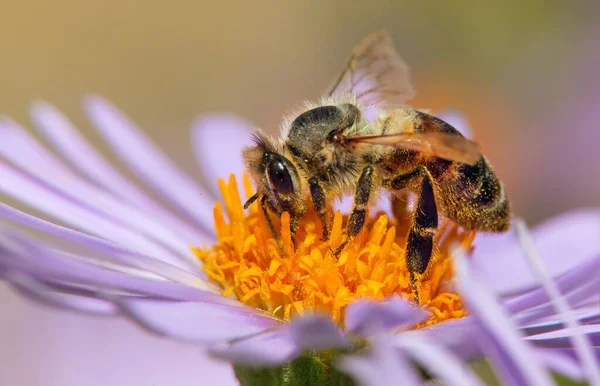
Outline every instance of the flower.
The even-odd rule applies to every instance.
[[[460,359],[483,353],[490,357],[503,380],[551,383],[544,367],[575,377],[597,380],[598,365],[586,354],[597,352],[599,309],[595,296],[598,283],[594,273],[600,263],[598,236],[600,217],[597,211],[573,212],[541,226],[532,236],[552,277],[574,311],[563,305],[555,312],[556,290],[549,297],[544,288],[554,285],[552,280],[545,280],[542,287],[526,266],[532,248],[523,249],[514,232],[500,236],[476,235],[469,259],[458,257],[456,284],[468,306],[468,316],[390,335],[390,330],[407,329],[429,318],[426,312],[395,296],[382,302],[352,297],[344,304],[345,314],[309,314],[284,321],[293,311],[264,306],[262,311],[220,294],[224,290],[238,293],[241,288],[219,288],[214,282],[227,286],[234,281],[214,280],[216,265],[210,265],[211,255],[196,249],[208,267],[206,276],[190,246],[214,244],[211,215],[213,200],[188,176],[182,172],[124,116],[104,100],[94,96],[86,99],[86,108],[97,129],[126,166],[180,211],[169,211],[113,168],[53,106],[38,102],[32,109],[37,126],[71,166],[54,155],[11,119],[4,118],[0,124],[0,155],[15,166],[0,161],[0,191],[67,226],[56,224],[0,203],[0,217],[52,237],[47,243],[8,225],[0,233],[0,272],[3,278],[25,296],[58,307],[101,315],[123,315],[155,333],[208,346],[212,353],[240,365],[273,365],[289,362],[308,350],[342,349],[351,352],[356,339],[370,339],[370,354],[348,354],[338,364],[364,383],[375,384],[385,376],[402,375],[417,381],[420,376],[409,365],[409,358],[421,364],[437,377],[453,382],[477,383]],[[251,125],[235,116],[208,116],[197,122],[193,141],[201,165],[210,165],[204,172],[210,182],[233,171],[242,182],[241,146],[248,144]],[[390,234],[384,220],[378,220],[372,238]],[[224,190],[226,203],[236,194],[233,181]],[[495,290],[498,300],[486,292],[482,280]]]

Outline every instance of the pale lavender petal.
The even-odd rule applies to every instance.
[[[158,244],[137,233],[133,232],[118,224],[90,211],[67,199],[0,162],[0,190],[34,208],[70,225],[95,235],[121,244],[145,254],[160,256],[161,259],[180,266],[183,264],[177,256]]]
[[[552,385],[553,383],[549,375],[543,370],[533,354],[532,349],[520,336],[517,328],[506,313],[500,306],[497,301],[470,271],[466,258],[460,250],[454,255],[457,284],[473,318],[479,322],[484,332],[481,336],[488,342],[482,342],[482,350],[493,350],[486,353],[495,356],[497,369],[502,370],[502,376],[508,379],[522,379],[526,384],[539,385]]]
[[[523,326],[522,329],[527,335],[533,335],[565,328],[564,322],[554,314],[553,316],[541,318],[535,318],[535,322],[531,322]],[[596,304],[574,310],[574,316],[580,324],[596,324],[600,323],[600,307]],[[596,286],[596,295],[599,288]]]
[[[0,276],[9,283],[20,293],[28,298],[40,303],[57,308],[97,315],[115,315],[119,312],[116,306],[110,302],[105,300],[64,293],[55,291],[50,287],[24,274],[16,272],[9,271],[2,273],[0,270]]]
[[[557,277],[582,264],[600,256],[600,210],[578,210],[561,215],[535,228],[532,232],[534,243],[548,269],[549,276]],[[476,247],[472,261],[474,272],[496,292],[500,294],[512,294],[521,292],[538,286],[538,281],[528,264],[525,254],[519,244],[515,233],[511,232],[508,236],[502,236],[502,243],[487,242],[479,245],[475,242]]]
[[[133,250],[96,237],[54,224],[40,219],[17,210],[5,204],[0,203],[0,217],[58,237],[101,252],[107,253],[107,260],[134,267],[147,271],[160,277],[163,277],[173,281],[193,287],[203,288],[207,288],[205,280],[189,272],[171,265],[163,261],[137,252]]]
[[[572,347],[572,337],[575,332],[572,329],[566,328],[553,331],[527,337],[527,339],[538,346],[556,348],[561,348]],[[600,346],[600,325],[594,324],[596,325],[584,325],[579,327],[580,331],[590,342],[594,346]]]
[[[192,269],[197,267],[197,261],[189,249],[189,244],[195,241],[200,242],[208,241],[208,237],[198,240],[186,240],[162,223],[161,219],[156,219],[146,214],[146,212],[130,205],[80,178],[74,174],[55,156],[46,149],[19,125],[11,121],[0,122],[0,132],[5,142],[0,143],[0,154],[62,195],[89,208],[105,217],[113,219],[135,231],[141,232],[163,243],[178,252],[178,256]]]
[[[93,96],[86,98],[85,107],[90,117],[106,141],[111,145],[111,149],[120,157],[122,161],[143,179],[176,205],[180,207],[184,213],[194,219],[208,231],[212,232],[212,215],[213,201],[209,200],[202,190],[193,179],[184,173],[126,117],[116,108],[100,97]]]
[[[579,363],[570,356],[558,350],[550,349],[536,349],[536,355],[544,365],[547,368],[554,372],[565,376],[572,380],[576,380],[579,381],[584,380],[585,376],[583,372],[582,367]]]
[[[0,282],[0,302],[2,309],[0,316],[0,360],[2,366],[0,373],[0,386],[106,386],[110,385],[151,386],[171,385],[176,386],[231,386],[238,385],[230,365],[222,361],[212,360],[197,346],[160,338],[146,332],[123,318],[108,318],[69,313],[33,304],[17,294],[5,283]]]
[[[279,325],[278,321],[269,317],[257,314],[254,310],[244,307],[219,304],[212,304],[196,302],[180,302],[127,298],[118,298],[117,301],[122,311],[143,327],[155,333],[181,340],[207,344],[238,338],[254,334]]]
[[[531,266],[541,281],[543,286],[549,294],[559,314],[569,328],[573,333],[571,337],[574,346],[582,363],[590,383],[600,385],[600,368],[597,363],[590,343],[583,334],[583,329],[579,324],[567,302],[554,282],[549,276],[540,256],[535,248],[524,223],[517,221],[517,231],[520,236],[521,243]]]
[[[383,302],[374,301],[366,299],[360,299],[353,302],[347,306],[345,317],[346,331],[350,334],[354,334],[362,336],[369,336],[404,325],[412,325],[420,322],[426,320],[428,316],[427,312],[414,306],[405,300],[399,297],[393,297]]]
[[[583,263],[579,266],[564,274],[556,278],[555,281],[561,293],[565,295],[571,305],[575,306],[584,302],[596,295],[600,280],[595,273],[600,269],[600,259],[594,259]],[[510,313],[515,314],[521,323],[526,323],[534,318],[541,318],[555,313],[548,294],[543,288],[536,288],[536,289],[526,292],[518,296],[505,300],[505,304]]]
[[[151,198],[114,168],[96,148],[90,144],[64,115],[53,106],[45,102],[39,101],[34,103],[31,110],[32,118],[41,132],[70,163],[93,181],[97,182],[102,187],[125,200],[129,203],[152,213],[160,218],[162,222],[167,223],[185,236],[187,240],[201,240],[203,235],[165,210]]]
[[[104,293],[110,293],[114,291],[132,293],[160,298],[189,301],[200,301],[220,303],[226,302],[227,298],[215,293],[201,290],[189,286],[162,280],[141,277],[128,273],[116,271],[91,263],[92,259],[42,247],[22,238],[18,238],[18,234],[0,234],[0,249],[6,253],[0,253],[0,267],[15,272],[21,272],[47,283],[61,284],[67,290],[71,288],[96,288],[100,295]]]
[[[293,319],[287,328],[292,340],[300,349],[307,350],[322,350],[340,347],[348,347],[349,343],[340,330],[332,321],[330,317],[318,315],[308,315]]]
[[[266,331],[228,342],[221,342],[209,347],[209,352],[214,356],[235,364],[251,366],[272,366],[291,361],[301,353],[300,349],[296,343],[294,343],[288,331],[284,329],[265,330]]]
[[[215,113],[200,116],[194,121],[192,135],[193,147],[196,158],[205,178],[213,194],[217,199],[221,196],[217,182],[219,178],[227,179],[231,173],[235,174],[241,190],[243,192],[241,181],[243,181],[244,166],[241,154],[243,148],[254,144],[251,138],[255,126],[250,122],[234,114]]]
[[[405,332],[388,338],[393,341],[395,345],[403,350],[424,368],[444,384],[451,385],[482,385],[479,379],[461,363],[461,362],[451,351],[429,339],[426,334]]]
[[[354,355],[341,358],[337,365],[341,370],[349,374],[362,385],[367,386],[396,385],[400,383],[406,386],[415,386],[423,384],[423,380],[412,364],[401,351],[397,350],[388,340],[386,335],[374,337],[372,340],[372,349],[368,355]]]
[[[471,139],[473,138],[473,133],[472,129],[467,120],[464,114],[457,110],[445,110],[437,114],[438,117],[452,126],[456,129],[464,136]]]

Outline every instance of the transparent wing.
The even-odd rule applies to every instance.
[[[329,96],[348,94],[353,94],[361,104],[386,110],[403,105],[405,101],[414,96],[414,91],[410,81],[408,67],[394,48],[392,40],[386,32],[380,31],[367,36],[355,46],[345,68],[327,94]]]
[[[478,144],[468,139],[458,135],[450,133],[438,132],[418,132],[416,133],[404,133],[388,135],[355,137],[347,138],[348,141],[384,145],[422,152],[441,158],[449,160],[473,165],[478,161],[481,155],[481,150]]]

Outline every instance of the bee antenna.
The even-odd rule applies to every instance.
[[[248,199],[244,205],[244,209],[248,209],[249,206],[253,203],[259,198],[259,194],[257,193],[256,193]]]

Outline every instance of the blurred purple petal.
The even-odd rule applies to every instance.
[[[0,161],[0,190],[17,199],[68,224],[96,235],[122,244],[143,253],[150,254],[157,254],[172,262],[180,261],[166,249],[138,233],[130,230],[108,219],[81,207],[72,201],[59,195],[5,164]]]
[[[528,335],[533,335],[553,331],[564,328],[564,323],[557,315],[553,315],[544,319],[536,318],[531,318],[536,320],[536,322],[529,324],[525,324],[522,328],[526,333]],[[574,311],[574,316],[576,317],[580,324],[597,324],[600,320],[600,307],[597,305],[591,305],[591,306],[580,308]],[[536,311],[532,309],[533,313]]]
[[[163,280],[153,279],[137,276],[133,274],[116,271],[91,263],[91,259],[46,248],[29,243],[25,240],[19,240],[14,238],[6,239],[12,235],[5,234],[3,242],[4,253],[0,253],[0,267],[15,272],[21,272],[47,283],[52,283],[69,288],[96,288],[104,292],[121,291],[166,299],[192,301],[202,301],[218,303],[224,303],[233,301],[216,293],[205,291],[189,286]],[[11,241],[28,250],[20,253],[15,252],[11,253],[6,243]]]
[[[366,355],[351,355],[341,358],[336,367],[349,374],[362,385],[367,386],[395,385],[400,383],[404,386],[417,386],[423,384],[423,380],[420,375],[416,372],[415,368],[402,352],[396,349],[388,340],[388,336],[377,336],[372,339],[372,350]]]
[[[452,126],[460,132],[464,136],[469,139],[473,139],[473,131],[466,118],[460,111],[456,110],[445,110],[437,114],[438,117]]]
[[[561,318],[572,332],[571,339],[574,347],[583,366],[588,379],[591,384],[600,384],[600,368],[594,356],[593,350],[590,343],[584,333],[569,305],[561,293],[558,287],[549,276],[540,256],[534,246],[533,242],[525,225],[523,222],[516,222],[516,228],[520,238],[523,249],[528,258],[528,262],[539,278],[543,286],[551,297],[552,302]]]
[[[287,328],[292,340],[300,349],[307,350],[322,350],[340,347],[348,347],[349,343],[340,330],[332,321],[330,317],[317,315],[308,315],[293,319]]]
[[[202,235],[190,226],[177,218],[162,208],[145,193],[116,170],[95,147],[90,144],[64,115],[53,106],[45,102],[39,101],[33,104],[31,111],[32,118],[41,132],[71,164],[105,189],[135,206],[151,212],[178,232],[183,234],[189,240],[195,240],[202,239]]]
[[[116,315],[118,311],[117,307],[110,302],[105,300],[58,292],[38,281],[26,275],[16,272],[9,271],[2,273],[0,270],[0,276],[10,283],[20,293],[30,299],[48,306],[90,314],[99,315]]]
[[[532,233],[534,244],[542,257],[551,277],[556,277],[592,259],[600,257],[600,212],[596,210],[579,210],[567,213],[554,218],[535,228]],[[476,247],[472,261],[474,271],[496,292],[500,294],[518,293],[538,286],[538,280],[533,273],[513,231],[508,236],[502,236],[502,242],[488,242],[478,246],[477,239],[475,243]],[[507,237],[514,240],[508,243]]]
[[[157,259],[136,252],[108,241],[48,222],[27,214],[0,202],[0,217],[58,237],[95,250],[107,253],[106,260],[138,268],[183,284],[193,287],[206,287],[203,280],[199,277],[188,272]],[[21,234],[21,238],[26,237]]]
[[[0,316],[0,360],[2,367],[0,374],[0,386],[28,386],[35,385],[54,386],[161,385],[194,386],[205,385],[232,386],[238,384],[229,365],[220,361],[212,360],[196,346],[159,338],[146,332],[123,318],[107,318],[77,314],[40,306],[17,294],[9,288],[7,283],[0,282],[0,302],[2,309]]]
[[[111,149],[120,157],[123,162],[154,188],[179,207],[188,215],[204,227],[207,231],[212,232],[212,203],[193,179],[184,173],[126,117],[115,107],[100,97],[92,96],[87,98],[85,105],[87,112],[102,136],[111,145]]]
[[[425,369],[444,384],[465,386],[470,385],[483,385],[478,378],[462,364],[460,360],[447,349],[431,340],[425,334],[419,333],[410,333],[406,333],[388,337],[396,346],[402,349]]]
[[[572,337],[575,332],[571,329],[567,328],[563,328],[557,330],[527,337],[528,340],[537,345],[542,347],[561,348],[572,347]],[[600,346],[600,325],[594,324],[596,325],[584,325],[579,327],[581,333],[585,335],[592,345],[596,346]]]
[[[194,122],[192,132],[193,147],[196,158],[206,180],[215,198],[221,197],[217,182],[219,178],[227,179],[231,173],[235,174],[238,182],[243,181],[244,165],[242,159],[242,149],[253,144],[251,136],[254,131],[254,124],[234,114],[219,114],[215,113],[200,116]],[[243,190],[241,184],[239,190]]]
[[[126,314],[145,328],[153,332],[181,340],[189,341],[206,344],[216,343],[221,341],[239,338],[254,334],[279,325],[279,322],[269,317],[257,314],[255,310],[245,307],[195,302],[178,302],[130,298],[126,299],[115,299]]]
[[[0,154],[50,187],[61,195],[75,202],[79,202],[81,207],[86,207],[102,216],[115,221],[132,230],[142,233],[159,241],[173,250],[178,252],[174,257],[184,266],[194,270],[197,266],[197,260],[190,251],[189,246],[192,242],[201,242],[209,240],[206,236],[199,240],[186,240],[169,228],[158,219],[135,207],[87,182],[74,174],[55,156],[46,149],[22,128],[15,124],[5,124],[0,125],[3,136],[9,136],[9,142],[0,143]],[[33,161],[29,155],[34,153],[37,161]]]
[[[579,363],[570,356],[558,350],[544,349],[536,349],[536,355],[544,365],[547,368],[554,372],[567,377],[572,380],[579,381],[584,380],[585,376],[583,372],[582,367]]]
[[[369,336],[395,328],[404,325],[412,325],[418,323],[427,319],[428,315],[425,311],[417,308],[405,300],[399,297],[393,297],[383,302],[364,299],[360,299],[353,302],[347,306],[345,315],[347,333],[363,336]]]
[[[512,382],[535,385],[552,385],[553,383],[548,373],[543,371],[531,349],[519,334],[517,328],[496,300],[470,272],[466,258],[459,250],[454,256],[455,262],[456,280],[461,293],[473,318],[477,320],[484,332],[481,336],[481,347],[492,360],[508,385]]]
[[[255,366],[272,366],[288,362],[300,354],[300,348],[292,339],[288,331],[284,329],[277,329],[267,331],[229,342],[220,343],[209,347],[209,352],[216,357],[226,360],[238,365]]]

